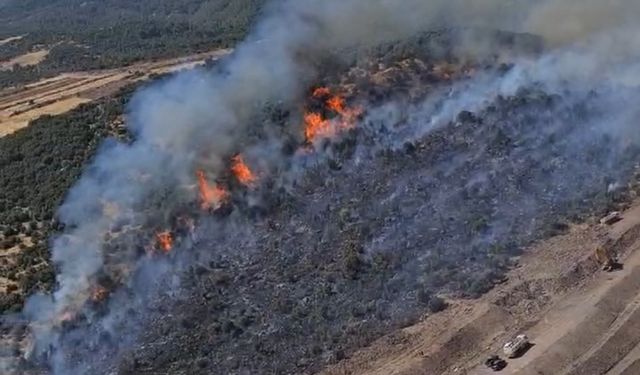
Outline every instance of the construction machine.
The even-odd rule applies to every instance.
[[[528,350],[531,345],[528,337],[524,334],[519,334],[512,340],[504,344],[503,349],[504,354],[509,358],[515,358],[519,356]]]
[[[613,271],[616,263],[616,261],[612,254],[611,247],[604,244],[597,247],[595,251],[595,256],[598,263],[602,266],[602,270],[608,272]]]
[[[497,372],[502,370],[507,366],[507,362],[503,359],[496,355],[491,355],[485,362],[485,366]]]

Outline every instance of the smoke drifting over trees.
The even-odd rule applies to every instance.
[[[603,13],[601,2],[564,0],[535,2],[473,1],[370,0],[316,1],[299,0],[274,2],[246,40],[237,46],[234,54],[213,70],[198,70],[177,76],[139,92],[130,104],[128,119],[135,140],[129,144],[115,143],[106,144],[61,206],[58,216],[67,227],[63,235],[53,241],[53,259],[56,263],[58,288],[52,296],[34,296],[27,305],[24,313],[35,322],[32,326],[40,352],[54,351],[50,361],[55,374],[83,373],[84,368],[68,364],[63,344],[70,338],[53,329],[51,323],[67,312],[80,310],[86,301],[92,284],[104,268],[104,235],[121,222],[142,226],[159,217],[173,217],[177,208],[198,198],[188,186],[195,186],[197,170],[205,170],[211,182],[223,176],[230,156],[249,150],[252,155],[269,155],[262,160],[265,171],[286,174],[292,170],[287,154],[270,151],[281,150],[289,139],[303,142],[298,110],[308,95],[307,91],[319,78],[319,61],[339,49],[371,47],[387,42],[408,38],[424,30],[471,27],[454,50],[461,56],[501,55],[492,39],[481,40],[472,37],[478,28],[496,28],[542,35],[550,48],[539,56],[516,58],[507,73],[490,70],[417,103],[388,102],[381,105],[360,104],[367,110],[362,123],[382,122],[386,132],[380,146],[395,149],[398,142],[415,141],[456,123],[452,122],[462,110],[485,111],[497,100],[517,95],[524,89],[536,88],[550,96],[561,95],[571,114],[583,103],[599,110],[599,115],[583,123],[580,129],[562,124],[531,121],[532,128],[503,134],[515,145],[552,134],[567,137],[554,148],[541,145],[522,149],[514,155],[535,165],[576,156],[573,163],[557,169],[564,174],[538,175],[528,195],[519,191],[506,193],[529,215],[535,216],[540,209],[594,193],[591,189],[565,182],[573,177],[599,183],[609,178],[589,168],[615,165],[624,158],[619,153],[602,151],[597,143],[605,136],[610,148],[637,146],[637,109],[629,103],[628,93],[635,92],[639,76],[638,49],[631,36],[636,28],[630,15],[639,15],[640,6],[632,1],[614,1]],[[119,306],[126,300],[144,301],[156,279],[171,268],[169,262],[152,263],[142,259],[133,271],[142,275],[128,286],[130,295],[119,295],[110,304],[110,314],[95,317],[93,324],[108,330],[124,314]],[[512,234],[504,217],[493,217],[495,222],[477,223],[479,235],[469,239],[472,246],[499,241]],[[497,157],[494,164],[476,163],[482,170],[464,174],[459,184],[480,190],[509,164]],[[264,107],[275,103],[294,112],[283,129],[262,120]],[[431,183],[434,206],[450,210],[459,190],[440,190]],[[366,250],[375,252],[401,240],[385,226]],[[456,157],[442,163],[440,180],[453,187],[447,173],[467,164]],[[403,267],[395,280],[407,284],[418,271]],[[293,182],[287,176],[276,179],[275,188],[292,189]],[[395,134],[392,125],[400,119],[408,124],[401,134]],[[451,221],[461,225],[471,219],[462,212]],[[269,135],[257,141],[250,140],[249,135],[254,131]],[[231,238],[239,238],[243,230],[230,225]],[[597,162],[590,164],[582,149],[591,150]],[[352,265],[357,268],[362,251],[355,250]],[[116,215],[104,209],[105,201],[118,208]],[[159,196],[170,196],[153,209],[149,209],[150,202],[155,204]],[[489,236],[481,230],[488,224],[495,228]],[[428,230],[414,222],[407,230]],[[471,160],[485,151],[468,147],[480,154],[463,156]],[[586,120],[577,116],[564,119],[568,122]],[[586,170],[573,176],[563,175],[582,168]],[[94,333],[77,331],[71,338]],[[523,230],[540,228],[521,223]],[[425,248],[423,255],[427,258],[433,249]],[[560,16],[564,22],[550,22]],[[388,190],[390,200],[397,193]],[[249,194],[257,202],[262,197]],[[496,211],[504,208],[494,202]],[[560,188],[546,195],[555,186]]]

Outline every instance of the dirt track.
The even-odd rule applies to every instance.
[[[100,71],[68,73],[19,88],[10,88],[0,91],[0,137],[10,134],[21,128],[27,126],[29,122],[43,115],[54,115],[63,113],[72,109],[83,103],[89,102],[98,98],[112,94],[122,87],[133,82],[146,79],[152,74],[160,74],[198,65],[210,58],[218,58],[228,53],[230,50],[219,50],[213,52],[203,53],[181,58],[142,63],[118,69]]]
[[[624,219],[608,228],[595,223],[573,227],[568,233],[536,245],[520,261],[521,266],[510,273],[509,280],[478,301],[452,301],[449,311],[429,317],[425,317],[424,321],[382,339],[343,362],[326,370],[325,374],[403,374],[460,374],[481,375],[495,373],[482,365],[487,355],[501,354],[501,346],[511,336],[524,331],[535,345],[522,357],[508,361],[508,367],[499,373],[530,375],[563,375],[600,374],[623,375],[640,374],[640,250],[640,213],[640,201],[624,214]],[[623,269],[612,273],[601,272],[592,255],[593,249],[607,237],[615,239],[614,247],[624,265]]]

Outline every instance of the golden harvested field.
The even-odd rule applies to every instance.
[[[22,87],[10,88],[0,91],[0,137],[7,135],[27,126],[29,122],[43,115],[54,115],[63,113],[73,109],[79,105],[114,93],[125,85],[138,81],[148,79],[150,75],[170,72],[182,69],[192,68],[203,63],[210,58],[216,59],[228,54],[231,50],[216,50],[216,51],[198,54],[186,57],[170,59],[153,62],[145,62],[122,68],[100,71],[67,73]]]
[[[36,65],[43,61],[47,56],[50,52],[47,50],[39,50],[21,55],[14,58],[6,61],[0,62],[0,70],[12,70],[15,65],[24,66],[31,66]]]

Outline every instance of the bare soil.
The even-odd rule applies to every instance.
[[[150,75],[166,73],[182,69],[191,68],[201,64],[207,59],[220,57],[227,54],[230,50],[218,50],[185,57],[149,62],[145,62],[123,68],[100,71],[67,73],[22,87],[10,88],[0,91],[0,137],[10,134],[28,125],[30,121],[34,120],[43,115],[57,115],[73,109],[80,105],[112,94],[126,85],[138,81],[148,79]]]

